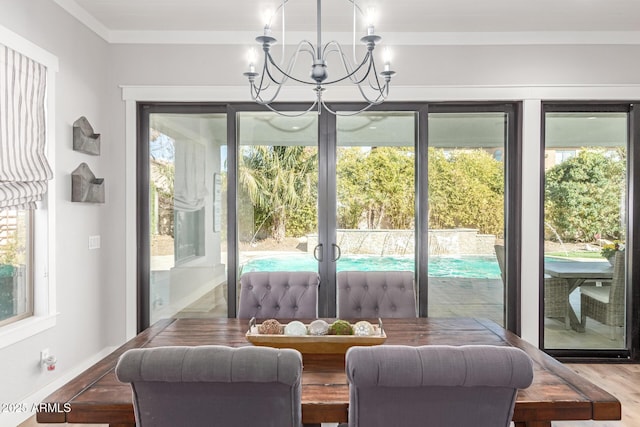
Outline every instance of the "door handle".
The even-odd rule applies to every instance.
[[[319,244],[315,246],[313,253],[314,258],[319,262],[322,262],[323,260],[323,244]]]
[[[334,259],[333,260],[334,262],[338,261],[341,257],[341,249],[338,245],[334,244],[332,244],[333,252]],[[336,257],[336,253],[337,251],[337,255]]]

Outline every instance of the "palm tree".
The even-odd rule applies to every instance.
[[[311,194],[317,172],[317,151],[310,147],[300,146],[251,146],[244,148],[240,156],[239,169],[239,183],[246,192],[254,206],[263,210],[272,218],[272,237],[280,243],[284,238],[286,233],[286,220],[288,211],[298,208]]]

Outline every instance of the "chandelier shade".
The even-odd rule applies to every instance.
[[[375,34],[375,26],[370,18],[367,23],[366,34],[359,39],[366,49],[362,58],[358,60],[356,52],[356,38],[358,17],[366,17],[356,0],[343,0],[351,4],[353,17],[353,61],[349,58],[347,53],[337,41],[332,40],[323,45],[322,40],[322,0],[317,0],[316,13],[316,38],[315,43],[305,39],[298,42],[292,54],[285,62],[285,21],[286,4],[291,0],[284,0],[274,13],[266,13],[264,17],[264,33],[255,39],[263,51],[262,61],[258,67],[256,50],[252,49],[249,54],[249,70],[243,74],[248,79],[252,100],[282,115],[300,115],[316,109],[320,115],[323,108],[333,114],[339,114],[326,105],[323,96],[327,86],[343,82],[348,83],[355,87],[366,105],[361,110],[347,114],[357,114],[383,102],[387,99],[391,80],[395,72],[391,70],[389,52],[385,50],[384,67],[378,72],[373,53],[382,37]],[[272,104],[276,102],[282,88],[290,81],[310,86],[315,93],[314,101],[310,107],[301,113],[285,113],[277,110]],[[272,35],[272,23],[278,14],[282,14],[282,56],[278,62],[272,55],[273,46],[279,41]],[[311,58],[310,71],[308,75],[296,74],[298,60],[301,55],[309,54]],[[333,70],[330,77],[328,62],[330,58],[338,64],[339,71]],[[373,10],[368,10],[370,17],[374,14]]]

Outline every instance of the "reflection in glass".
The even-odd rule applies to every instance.
[[[226,114],[151,114],[149,134],[150,236],[151,247],[150,272],[150,323],[169,317],[225,317],[227,313],[226,294],[226,239],[224,222],[226,208],[223,204],[226,179]],[[220,180],[221,186],[214,185],[214,179]]]
[[[238,116],[238,139],[239,143],[237,200],[238,220],[239,275],[249,271],[318,271],[318,266],[312,253],[318,241],[317,199],[318,195],[318,114],[309,114],[298,117],[285,117],[272,112],[240,112]]]

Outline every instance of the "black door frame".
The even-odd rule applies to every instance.
[[[411,111],[416,113],[415,179],[416,199],[416,276],[419,316],[428,317],[428,185],[427,155],[428,149],[428,112],[504,112],[507,116],[505,155],[505,242],[507,249],[505,299],[505,327],[515,333],[520,334],[520,303],[521,177],[520,132],[521,102],[470,102],[466,103],[389,102],[371,108],[367,111]],[[237,113],[255,111],[270,111],[265,107],[252,103],[138,103],[137,186],[137,210],[138,265],[137,274],[138,304],[138,331],[149,327],[149,221],[148,208],[149,186],[148,145],[149,113],[227,113],[227,173],[228,185],[227,198],[228,214],[227,231],[228,261],[228,272],[238,272],[237,245],[237,166],[239,147],[237,143]],[[336,181],[336,117],[324,111],[319,117],[318,126],[319,156],[326,166],[319,168],[319,209],[318,214],[319,242],[324,243],[325,255],[330,254],[331,243],[335,243],[336,213],[335,191]],[[319,291],[319,317],[335,317],[336,311],[335,263],[330,255],[325,258],[332,261],[319,263],[319,271],[324,280]],[[236,317],[237,286],[238,274],[228,274],[228,317]],[[330,108],[335,111],[358,111],[365,105],[354,103],[331,103]],[[310,104],[282,103],[273,106],[280,111],[304,111]]]
[[[640,201],[640,108],[636,103],[615,101],[607,102],[600,101],[588,102],[565,101],[561,102],[542,102],[541,121],[540,198],[540,242],[544,242],[544,188],[545,184],[544,163],[546,112],[623,112],[628,114],[627,168],[627,241],[625,250],[627,254],[626,275],[627,284],[626,295],[626,345],[624,349],[544,349],[544,307],[543,303],[544,247],[540,247],[540,276],[539,334],[540,338],[539,347],[551,355],[564,361],[575,362],[629,361],[636,362],[640,361],[640,266],[635,265],[640,258],[640,233],[636,230],[640,221],[640,209],[634,209]]]

